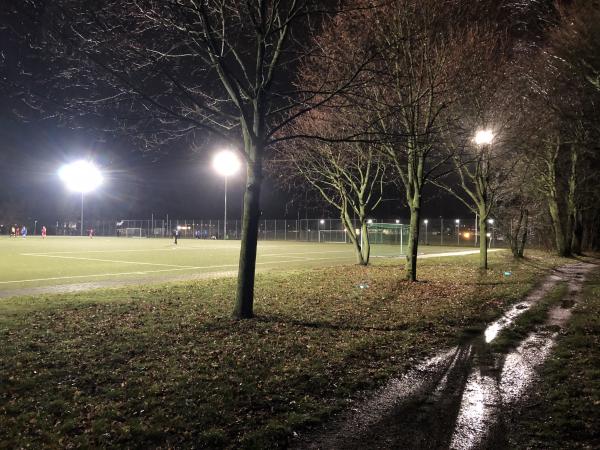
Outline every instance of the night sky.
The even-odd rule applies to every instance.
[[[0,131],[0,144],[2,159],[0,170],[0,212],[5,216],[12,213],[17,217],[29,221],[35,219],[49,223],[78,219],[80,211],[80,194],[67,191],[56,173],[62,164],[82,158],[90,158],[103,170],[104,183],[97,191],[86,195],[85,202],[86,216],[107,220],[127,218],[133,219],[163,218],[168,214],[172,218],[217,219],[223,216],[223,179],[215,173],[211,166],[211,158],[216,149],[208,148],[192,149],[182,144],[157,152],[144,152],[113,137],[97,135],[97,132],[67,129],[46,121],[24,123],[11,119],[4,119]],[[263,186],[262,204],[263,216],[267,219],[294,219],[298,217],[336,217],[335,212],[324,209],[313,200],[293,199],[294,195],[279,188],[267,177]],[[442,215],[452,217],[465,211],[455,200],[436,195],[425,203],[425,213],[436,217]],[[229,179],[228,190],[228,217],[238,220],[241,216],[244,173]],[[390,188],[386,200],[376,213],[376,217],[408,217],[397,192]]]
[[[85,218],[109,220],[163,218],[168,214],[170,218],[193,219],[220,219],[223,215],[223,180],[211,168],[211,157],[220,148],[206,141],[195,145],[186,140],[175,141],[149,151],[142,151],[141,146],[131,136],[103,133],[92,124],[87,127],[75,120],[69,123],[53,118],[49,111],[39,117],[34,114],[19,116],[21,98],[9,87],[0,91],[0,221],[16,221],[30,223],[35,219],[47,224],[79,219],[80,210],[79,194],[67,191],[56,173],[62,164],[79,159],[92,159],[103,172],[105,181],[98,191],[85,195]],[[281,219],[337,217],[337,212],[315,202],[316,196],[285,192],[274,183],[266,173],[262,191],[262,217],[266,219]],[[430,190],[424,194],[423,216],[433,217],[466,215],[465,208],[455,199]],[[31,51],[26,45],[8,39],[7,28],[0,31],[3,48],[0,61],[9,75],[19,79],[21,74],[14,73],[16,61]],[[401,193],[390,187],[386,193],[385,200],[374,214],[375,218],[408,218],[408,211],[404,207]],[[229,179],[228,217],[235,220],[241,218],[244,171],[237,176]],[[44,72],[43,62],[36,58],[28,58],[33,61],[27,70]]]

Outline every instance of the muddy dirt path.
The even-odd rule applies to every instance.
[[[337,420],[314,433],[300,438],[292,445],[295,449],[448,449],[505,448],[507,433],[505,415],[522,396],[535,378],[536,371],[550,353],[558,333],[554,331],[534,331],[507,354],[496,354],[490,350],[489,345],[503,329],[547,294],[560,282],[568,282],[568,293],[562,304],[549,311],[548,325],[563,327],[570,317],[570,306],[575,302],[584,282],[586,273],[596,266],[592,264],[576,263],[559,268],[546,277],[542,283],[521,302],[515,305],[501,318],[488,326],[485,332],[456,347],[441,353],[423,362],[398,379],[394,379],[373,395],[344,414]]]

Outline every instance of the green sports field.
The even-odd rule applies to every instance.
[[[240,241],[180,240],[177,246],[169,239],[158,239],[63,237],[49,237],[45,239],[38,237],[17,238],[1,237],[0,242],[0,297],[41,292],[46,288],[53,292],[59,285],[64,289],[70,287],[89,288],[116,285],[167,281],[198,277],[232,275],[236,274]],[[270,241],[259,243],[257,270],[283,270],[351,264],[355,261],[351,246],[346,244]],[[372,255],[377,256],[400,256],[400,246],[374,245]],[[433,247],[422,246],[419,252],[430,253],[464,251],[466,248]]]

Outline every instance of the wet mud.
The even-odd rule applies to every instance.
[[[561,267],[551,274],[521,302],[508,310],[504,316],[489,325],[484,332],[461,345],[443,352],[421,363],[399,378],[391,380],[381,389],[343,414],[339,418],[322,429],[297,439],[291,448],[304,449],[487,449],[504,448],[509,444],[506,440],[509,431],[506,424],[512,408],[525,394],[536,377],[536,372],[551,352],[560,328],[565,326],[571,314],[571,306],[575,303],[587,272],[596,266],[591,264],[579,263]],[[568,292],[562,303],[549,312],[547,326],[531,333],[506,354],[498,354],[491,351],[489,344],[520,315],[545,296],[559,282],[568,282]]]

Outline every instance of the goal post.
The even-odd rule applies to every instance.
[[[121,232],[119,235],[124,237],[133,238],[138,238],[145,237],[146,235],[145,230],[142,228],[134,227],[128,228],[130,227],[122,229],[121,228]]]
[[[375,257],[397,257],[404,256],[408,238],[409,226],[406,224],[384,223],[373,223],[367,225],[368,235],[371,248],[371,254]]]
[[[318,242],[323,243],[346,243],[350,242],[345,229],[333,229],[331,230],[319,230]]]

